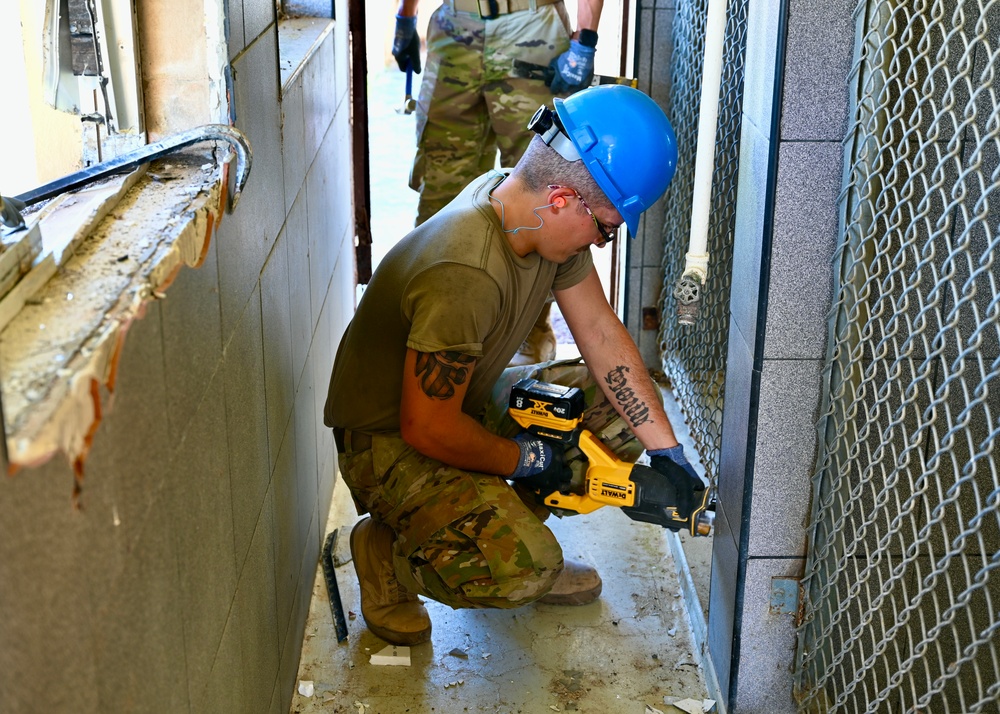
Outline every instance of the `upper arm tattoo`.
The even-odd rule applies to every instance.
[[[642,399],[637,396],[629,385],[626,374],[630,371],[628,367],[620,365],[609,371],[605,378],[616,400],[621,411],[634,428],[646,423],[654,423],[649,414],[649,408]]]
[[[456,385],[464,384],[468,378],[471,367],[476,361],[474,357],[456,351],[444,351],[433,353],[418,352],[416,358],[415,375],[420,381],[421,390],[430,398],[445,400],[454,396]]]

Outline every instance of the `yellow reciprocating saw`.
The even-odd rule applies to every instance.
[[[708,508],[709,490],[701,491],[702,498],[687,519],[681,518],[677,510],[676,490],[665,476],[648,466],[621,461],[589,430],[580,427],[586,406],[581,389],[542,382],[531,378],[521,380],[512,387],[508,411],[512,418],[531,434],[577,447],[589,461],[582,494],[555,491],[547,495],[541,494],[545,505],[562,510],[585,514],[607,505],[619,507],[633,520],[652,523],[676,530],[685,529],[695,536],[711,534],[715,513]]]

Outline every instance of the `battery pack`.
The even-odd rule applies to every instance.
[[[559,441],[572,442],[574,430],[581,424],[586,404],[583,392],[578,388],[543,382],[532,378],[519,380],[512,388],[509,404],[509,412],[518,424],[534,435]]]

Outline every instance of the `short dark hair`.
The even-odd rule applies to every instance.
[[[616,210],[597,184],[582,160],[567,161],[543,141],[540,136],[535,136],[530,143],[528,148],[514,169],[513,174],[529,191],[542,191],[549,185],[557,184],[569,187],[578,191],[592,208],[601,208],[605,210]]]

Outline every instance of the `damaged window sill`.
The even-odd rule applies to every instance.
[[[55,199],[27,221],[42,237],[42,251],[33,268],[0,303],[0,378],[10,468],[41,464],[61,450],[80,473],[92,435],[102,412],[100,386],[114,388],[115,370],[127,330],[133,320],[142,316],[148,302],[161,296],[183,265],[197,267],[205,257],[213,229],[223,212],[222,164],[213,152],[188,150],[171,155],[123,178]]]
[[[328,18],[308,17],[288,17],[280,20],[278,24],[278,34],[280,81],[283,92],[304,69],[312,55],[317,51],[328,34],[333,31],[334,21]]]

